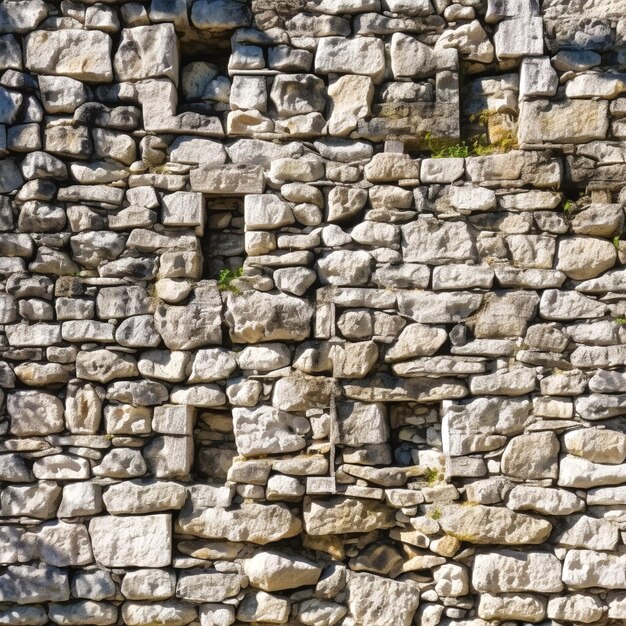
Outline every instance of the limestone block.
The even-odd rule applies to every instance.
[[[244,561],[244,571],[250,580],[250,584],[254,587],[270,592],[316,584],[321,574],[321,568],[304,559],[273,551],[263,551]]]
[[[367,500],[352,498],[335,497],[327,500],[319,500],[306,498],[304,502],[304,526],[307,534],[317,536],[339,534],[353,532],[368,532],[372,530],[392,527],[395,523],[393,517],[393,509],[371,500]]]
[[[127,514],[138,514],[152,513],[182,508],[187,498],[187,491],[183,486],[172,482],[141,479],[121,482],[111,486],[106,490],[102,498],[108,512],[114,515]]]
[[[419,602],[419,587],[410,581],[394,581],[367,573],[356,573],[351,576],[348,583],[348,610],[357,622],[377,624],[377,626],[410,626]]]
[[[179,56],[177,38],[173,25],[165,23],[123,29],[121,41],[115,54],[113,61],[116,79],[120,81],[133,80],[141,80],[150,78],[167,77],[178,85],[179,67]]]
[[[540,55],[544,52],[543,39],[543,21],[541,17],[527,16],[521,16],[511,19],[506,19],[499,23],[494,34],[494,42],[497,58],[501,60],[505,59]]]
[[[372,101],[374,93],[374,86],[371,78],[364,76],[342,76],[329,84],[328,95],[330,102],[330,116],[328,120],[328,133],[336,136],[346,136],[356,129],[358,121],[370,115]]]
[[[556,268],[563,271],[571,278],[578,280],[587,280],[593,278],[613,266],[617,257],[615,246],[609,241],[588,237],[574,237],[560,240]]]
[[[563,565],[563,582],[570,587],[576,589],[582,589],[594,587],[599,587],[607,589],[626,589],[626,568],[624,568],[625,556],[598,552],[591,550],[568,550]]]
[[[277,196],[271,195],[253,194],[249,194],[245,196],[244,205],[244,217],[247,230],[254,230],[277,229],[295,222],[292,211],[289,205]]]
[[[255,291],[249,291],[239,296],[227,295],[225,319],[230,331],[231,339],[238,343],[256,343],[264,341],[280,341],[284,340],[301,341],[309,336],[311,319],[313,314],[313,307],[305,300],[284,294],[273,295]]]
[[[232,574],[208,570],[192,569],[184,572],[179,576],[176,588],[176,593],[177,597],[191,602],[220,602],[229,597],[236,596],[239,592],[241,585],[241,577],[237,574]]]
[[[471,400],[464,404],[457,404],[449,406],[443,418],[442,427],[443,451],[453,456],[459,456],[473,452],[484,451],[498,448],[506,443],[506,437],[522,432],[531,419],[530,415],[531,405],[527,400],[519,399],[477,398]]]
[[[582,457],[595,463],[612,464],[622,464],[626,458],[626,435],[621,432],[609,429],[593,428],[586,428],[569,431],[563,436],[563,447],[570,454]]]
[[[240,454],[244,456],[256,456],[262,454],[276,454],[301,450],[305,445],[304,435],[309,431],[310,427],[307,419],[275,408],[262,406],[255,409],[239,408],[233,409],[233,426],[237,448]]]
[[[125,602],[122,606],[122,617],[126,626],[143,626],[154,623],[181,626],[193,622],[197,617],[197,608],[187,603],[174,601],[166,601],[164,602],[152,602],[148,603],[140,602]]]
[[[245,3],[234,0],[199,0],[193,3],[191,14],[191,21],[197,29],[220,33],[219,32],[232,30],[239,27],[245,27],[250,25],[251,14],[249,8]]]
[[[467,318],[481,306],[483,296],[478,293],[467,292],[445,293],[435,293],[417,290],[398,291],[398,308],[400,313],[410,317],[417,322],[425,324],[441,324],[459,322]]]
[[[499,551],[476,554],[472,575],[472,584],[477,591],[495,594],[511,592],[523,592],[554,593],[563,590],[563,583],[561,579],[561,563],[555,556],[549,553],[537,552],[518,552],[510,550]]]
[[[158,514],[151,515],[118,517],[104,516],[92,518],[89,523],[89,532],[96,561],[106,567],[167,567],[171,561],[171,547],[172,539],[171,514]]]
[[[370,76],[376,85],[382,80],[385,68],[384,47],[382,40],[374,38],[362,37],[351,39],[340,37],[325,37],[320,40],[315,57],[315,66],[316,72],[323,75],[332,73],[341,74],[354,74]]]
[[[67,570],[44,564],[36,565],[10,565],[0,577],[0,602],[16,602],[22,604],[34,604],[44,602],[67,601],[70,597]]]
[[[226,539],[230,541],[245,541],[262,545],[297,535],[301,532],[302,527],[299,519],[283,504],[244,503],[237,508],[231,509],[205,507],[195,510],[191,506],[186,506],[176,522],[176,531],[210,539]]]
[[[479,598],[478,613],[479,617],[486,620],[524,620],[535,623],[546,617],[546,603],[544,599],[537,595],[519,593],[513,594],[498,594],[482,593]]]
[[[32,485],[10,485],[5,488],[0,495],[1,515],[14,517],[23,515],[38,519],[49,519],[55,516],[61,497],[61,488],[54,482],[43,481]]]
[[[270,93],[270,99],[276,108],[277,116],[283,118],[323,111],[326,103],[326,88],[324,82],[319,78],[311,74],[279,74],[273,81]]]
[[[528,515],[516,513],[505,508],[478,505],[467,507],[455,506],[451,505],[444,508],[439,522],[443,531],[460,540],[475,544],[503,544],[516,545],[537,544],[545,542],[552,530],[552,525],[546,520],[540,520]]]
[[[605,139],[608,129],[608,102],[599,100],[585,100],[579,99],[556,102],[541,100],[523,101],[520,106],[519,131],[519,141],[525,143],[584,143],[597,139]]]
[[[240,622],[247,623],[287,623],[291,605],[287,599],[277,597],[262,591],[247,593],[237,608],[237,618]]]
[[[19,436],[44,435],[59,432],[64,429],[63,406],[60,400],[53,395],[32,390],[21,390],[12,392],[7,396],[7,411],[11,420],[11,434]]]
[[[3,5],[0,9],[0,33],[27,33],[35,28],[47,17],[48,11],[46,4],[43,0],[18,0],[10,3],[10,5]]]
[[[143,569],[127,572],[122,581],[121,590],[122,594],[129,600],[166,600],[174,595],[176,584],[176,577],[173,571],[150,569]]]
[[[34,31],[25,37],[25,50],[26,68],[35,73],[64,76],[90,82],[105,83],[113,80],[113,69],[111,63],[111,55],[112,41],[108,35],[98,30],[89,31],[85,30],[63,29],[52,31]]]
[[[570,488],[582,488],[586,489],[606,485],[618,485],[626,482],[626,465],[608,465],[595,463],[585,459],[571,455],[567,455],[562,458],[560,462],[558,486]]]
[[[404,262],[413,262],[435,264],[472,260],[476,259],[476,250],[473,236],[467,225],[461,222],[444,222],[433,217],[422,216],[415,221],[402,227],[403,242],[402,242]]]
[[[48,564],[58,567],[77,566],[89,564],[93,559],[89,537],[86,527],[82,524],[69,524],[58,520],[58,522],[49,522],[27,532],[22,535],[20,547],[24,560],[36,559]]]
[[[584,501],[574,494],[564,489],[560,489],[537,487],[530,485],[516,485],[509,493],[507,499],[507,506],[513,510],[532,511],[546,515],[569,515],[584,509]]]
[[[444,48],[434,48],[406,34],[396,32],[392,35],[390,52],[391,56],[391,68],[395,78],[415,78],[428,77],[442,70],[456,70],[458,66],[458,54],[456,49]]]

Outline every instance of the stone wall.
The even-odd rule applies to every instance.
[[[528,624],[625,624],[626,613],[626,240],[622,240],[626,178],[626,0],[488,0],[206,0],[84,1],[0,0],[0,386],[0,624],[223,626],[252,623],[321,626],[474,626]]]

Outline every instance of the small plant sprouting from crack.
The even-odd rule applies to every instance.
[[[620,237],[619,235],[615,235],[612,241],[615,248],[615,249],[619,251],[620,243]]]
[[[616,324],[621,325],[626,325],[626,318],[622,317],[615,317],[617,318],[613,318],[613,320]]]
[[[430,487],[440,481],[442,477],[441,472],[438,468],[428,467],[424,475],[424,477]]]
[[[221,291],[227,291],[239,296],[242,292],[237,286],[232,284],[234,280],[243,277],[243,267],[238,267],[234,269],[225,268],[220,271],[218,279],[218,289]]]

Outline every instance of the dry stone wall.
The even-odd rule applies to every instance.
[[[626,241],[622,239],[626,201],[626,4],[625,0],[231,0],[71,1],[0,0],[0,435],[0,624],[223,626],[252,623],[318,626],[624,625],[626,618]]]

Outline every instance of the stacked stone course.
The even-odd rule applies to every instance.
[[[626,186],[626,0],[216,0],[0,1],[0,625],[228,626],[232,624],[335,626],[617,625],[626,623],[626,246],[623,239]]]

